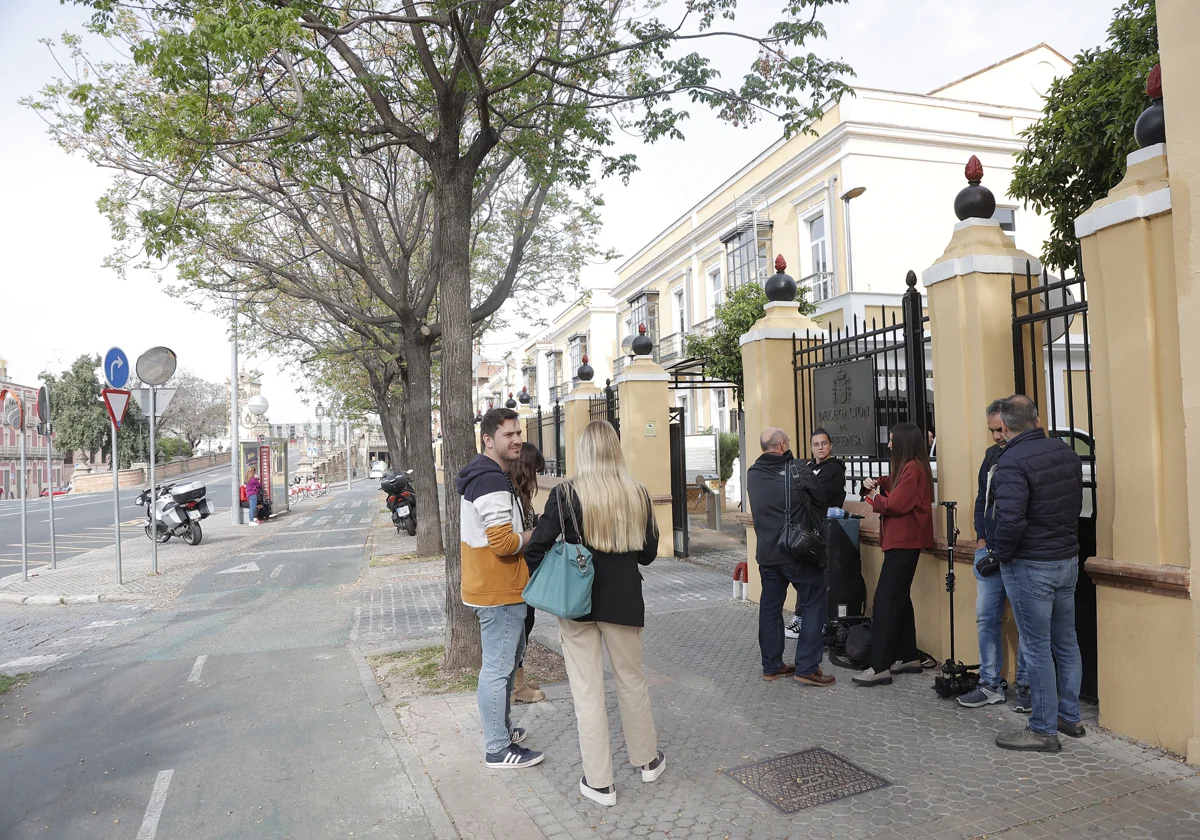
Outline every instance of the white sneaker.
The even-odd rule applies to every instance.
[[[656,759],[640,769],[643,783],[652,783],[660,777],[665,770],[666,766],[666,760],[665,753],[661,750],[657,752]]]
[[[878,674],[873,668],[868,668],[852,678],[852,682],[857,685],[867,687],[892,684],[892,675],[887,671]]]
[[[801,622],[799,617],[795,617],[784,627],[785,638],[798,639],[801,626]]]
[[[604,789],[597,789],[588,785],[585,777],[581,777],[579,785],[580,793],[585,797],[603,806],[612,806],[616,804],[615,785],[611,785]]]

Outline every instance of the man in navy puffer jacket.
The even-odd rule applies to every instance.
[[[1026,730],[1002,733],[995,740],[1004,749],[1053,752],[1061,750],[1057,732],[1081,738],[1079,695],[1082,665],[1076,634],[1074,596],[1078,573],[1078,521],[1082,508],[1082,461],[1064,441],[1049,437],[1040,426],[1036,405],[1025,395],[1016,395],[1004,401],[1001,412],[1006,444],[993,477],[992,487],[994,527],[988,529],[988,545],[1000,561],[1005,589],[1014,611],[1029,673],[1033,712]]]

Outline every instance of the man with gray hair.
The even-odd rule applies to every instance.
[[[1003,581],[989,547],[989,536],[995,525],[992,485],[993,478],[1006,443],[1001,415],[1004,399],[990,402],[985,412],[988,428],[994,445],[986,451],[978,476],[978,490],[974,510],[974,525],[979,544],[975,554],[974,574],[977,582],[976,616],[980,659],[980,679],[978,687],[957,700],[962,707],[975,708],[1004,702],[1002,619],[1007,598]],[[1016,661],[1016,683],[1013,710],[1027,715],[1032,711],[1028,677],[1023,654],[1018,646]]]
[[[757,543],[756,558],[762,585],[760,604],[759,639],[764,681],[773,681],[791,674],[796,681],[809,685],[830,686],[836,678],[821,671],[826,605],[824,571],[814,565],[803,565],[792,559],[779,544],[787,519],[796,527],[814,528],[825,513],[820,508],[821,488],[809,464],[794,459],[787,433],[780,428],[767,428],[760,436],[761,456],[747,471],[747,487]],[[796,590],[796,614],[801,620],[794,666],[783,662],[785,640],[782,612],[789,584]]]
[[[1027,396],[1015,395],[1002,402],[1000,417],[1005,446],[991,483],[992,519],[987,535],[988,546],[1000,564],[1004,586],[1014,610],[1030,680],[1033,713],[1026,728],[997,735],[996,745],[1009,750],[1056,752],[1060,750],[1059,731],[1072,737],[1084,736],[1079,700],[1082,666],[1075,625],[1075,589],[1079,571],[1078,520],[1082,511],[1082,461],[1064,441],[1048,436],[1041,427],[1036,404]]]

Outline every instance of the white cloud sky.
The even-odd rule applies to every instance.
[[[46,135],[41,118],[17,104],[58,72],[40,38],[57,38],[65,30],[78,31],[87,14],[79,8],[43,2],[0,2],[0,179],[7,197],[0,205],[0,233],[4,257],[0,275],[0,354],[14,379],[31,384],[42,369],[64,367],[84,352],[100,353],[117,344],[133,357],[159,343],[175,349],[182,365],[211,380],[224,381],[230,370],[227,324],[165,295],[152,276],[133,272],[123,281],[101,264],[112,249],[108,227],[95,205],[110,177],[78,157],[68,157]],[[1068,56],[1101,43],[1116,0],[953,0],[852,0],[823,14],[830,38],[816,49],[821,55],[844,58],[857,72],[856,85],[923,93],[1043,41]],[[606,202],[602,245],[627,256],[775,139],[777,126],[761,123],[748,129],[732,128],[695,109],[685,128],[687,139],[638,148],[631,140],[622,144],[639,154],[641,169],[626,188],[617,181],[602,185]],[[264,372],[264,394],[271,402],[270,418],[277,423],[309,418],[292,377],[278,358],[262,358],[252,363]],[[730,80],[739,78],[750,59],[747,52],[724,48],[718,64]],[[749,23],[765,26],[776,5],[765,0],[743,0]],[[583,279],[590,285],[608,286],[617,263],[589,268]],[[512,338],[499,334],[486,342],[490,349]]]

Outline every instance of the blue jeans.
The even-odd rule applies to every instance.
[[[785,639],[782,612],[789,582],[796,591],[796,615],[801,619],[800,634],[796,644],[795,665],[797,674],[805,675],[815,673],[822,663],[824,626],[826,621],[826,589],[824,571],[811,567],[791,565],[787,566],[759,566],[762,589],[760,603],[759,639],[763,673],[767,675],[779,673],[783,668],[783,658]]]
[[[1002,624],[1003,612],[1006,601],[1005,583],[1001,574],[993,574],[985,578],[975,571],[977,586],[976,608],[978,640],[980,652],[980,684],[994,691],[1000,691],[1003,671],[1003,653]],[[1016,682],[1020,687],[1029,685],[1024,653],[1019,638],[1017,656]],[[987,554],[987,548],[979,548],[974,555],[976,564]]]
[[[254,522],[256,519],[257,502],[258,498],[257,494],[247,494],[249,509],[249,521]]]
[[[487,752],[494,754],[505,750],[511,743],[510,707],[517,663],[522,660],[525,648],[524,629],[528,606],[522,602],[517,604],[472,608],[479,618],[482,650],[482,663],[478,681],[477,695],[481,724]]]
[[[1045,735],[1056,734],[1058,717],[1070,723],[1078,723],[1081,717],[1079,694],[1082,675],[1082,662],[1076,634],[1075,617],[1075,589],[1078,576],[1078,557],[1060,561],[1016,560],[1001,567],[1005,588],[1012,603],[1029,672],[1033,711],[1029,726],[1032,731]]]

